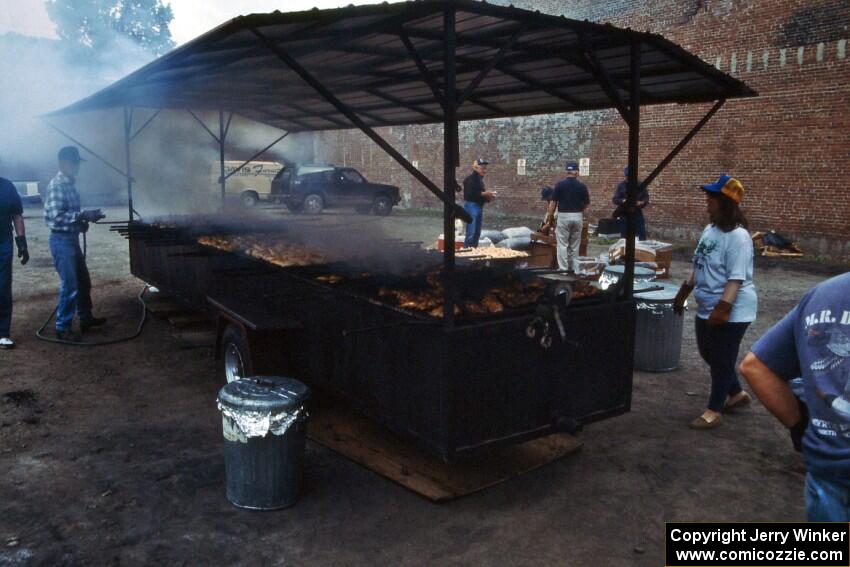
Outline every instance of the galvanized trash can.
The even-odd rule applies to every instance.
[[[236,506],[249,509],[270,510],[291,506],[298,500],[301,490],[307,412],[305,405],[309,397],[309,388],[296,380],[282,377],[255,376],[243,378],[229,383],[220,390],[218,397],[218,408],[222,411],[227,499]]]
[[[679,288],[669,283],[653,282],[653,286],[663,288],[656,291],[643,291],[635,290],[636,310],[635,358],[634,367],[639,370],[654,372],[663,372],[675,370],[679,366],[683,333],[683,325],[684,317],[677,315],[673,310],[673,304]]]

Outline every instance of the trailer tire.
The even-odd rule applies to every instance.
[[[249,343],[244,331],[235,325],[229,324],[225,329],[222,335],[220,357],[221,373],[226,383],[230,382],[237,379],[252,375],[253,371],[252,366]]]
[[[287,200],[284,200],[284,204],[289,211],[293,213],[298,213],[302,212],[302,203],[299,203]]]
[[[253,208],[258,204],[259,200],[259,194],[255,191],[245,191],[240,194],[240,201],[243,207],[248,208]]]

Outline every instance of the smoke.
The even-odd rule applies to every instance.
[[[116,37],[113,50],[85,59],[75,57],[62,41],[29,37],[11,33],[0,35],[0,76],[4,77],[4,88],[0,90],[0,122],[4,128],[4,134],[0,139],[0,175],[19,180],[38,180],[43,184],[55,173],[57,149],[70,143],[51,129],[40,116],[90,94],[147,62],[150,57],[126,39]],[[98,125],[93,124],[84,131],[75,132],[82,138],[99,131]]]
[[[126,38],[116,34],[110,42],[111,49],[80,58],[80,51],[58,40],[28,37],[10,33],[0,36],[0,76],[4,76],[4,88],[0,90],[0,122],[4,128],[4,136],[0,137],[0,176],[22,181],[38,181],[42,190],[57,171],[56,157],[58,148],[75,143],[53,129],[42,116],[91,95],[149,62],[153,57]],[[218,208],[221,204],[218,182],[219,146],[185,110],[162,111],[133,141],[131,159],[135,208],[146,218],[165,214],[201,212]],[[123,108],[48,118],[49,123],[59,128],[121,171],[125,171]],[[77,181],[84,207],[125,204],[127,197],[126,178],[81,148],[85,162]],[[227,138],[225,160],[245,161],[281,135],[282,131],[234,115]],[[312,160],[312,141],[309,136],[291,135],[257,159],[288,164]],[[138,130],[156,110],[138,107],[133,113],[133,131]],[[218,113],[195,112],[213,132],[218,132]]]

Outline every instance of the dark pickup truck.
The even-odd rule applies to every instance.
[[[364,214],[388,215],[392,209],[400,200],[399,188],[395,186],[368,182],[357,170],[349,167],[339,167],[331,165],[302,165],[283,169],[272,180],[272,198],[283,203],[293,212],[302,212],[308,214],[320,214],[325,208],[336,207],[352,207],[358,212]]]

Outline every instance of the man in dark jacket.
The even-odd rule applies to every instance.
[[[569,160],[566,164],[567,177],[556,184],[549,206],[548,212],[549,218],[547,222],[552,223],[556,209],[558,213],[556,228],[557,250],[557,256],[559,268],[568,272],[575,272],[580,248],[583,223],[583,212],[590,204],[589,194],[586,186],[578,180],[579,168],[578,163]]]
[[[614,213],[614,217],[618,219],[621,237],[625,238],[627,236],[626,213],[626,207],[629,167],[624,167],[624,180],[617,185],[612,201],[617,207]],[[643,210],[649,203],[649,197],[648,190],[645,188],[637,194],[635,206],[635,212],[636,234],[639,240],[646,240],[646,225]]]
[[[0,349],[10,349],[16,346],[10,335],[12,308],[12,267],[13,263],[12,226],[14,225],[15,235],[14,241],[17,246],[18,254],[22,264],[26,264],[29,259],[24,223],[22,215],[22,203],[19,195],[13,184],[0,176]]]
[[[464,209],[473,219],[467,226],[464,247],[469,248],[478,246],[483,222],[483,208],[484,204],[493,200],[495,193],[485,190],[484,179],[489,161],[479,158],[472,163],[473,172],[463,180]]]

